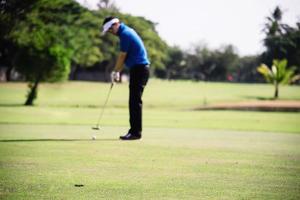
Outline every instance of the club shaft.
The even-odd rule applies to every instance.
[[[102,107],[102,109],[97,122],[96,127],[99,128],[99,126],[100,120],[101,120],[106,106],[112,90],[114,83],[111,83],[111,84],[108,94],[104,103]]]

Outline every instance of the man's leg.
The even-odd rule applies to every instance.
[[[130,75],[129,96],[129,100],[130,126],[130,130],[127,132],[134,136],[138,138],[140,138],[142,133],[142,105],[143,107],[142,96],[143,92],[148,80],[149,76],[149,71],[148,67],[138,67],[133,69],[130,71]],[[125,137],[121,138],[122,139]]]
[[[131,127],[129,132],[137,136],[141,136],[142,132],[142,109],[143,103],[142,98],[143,92],[148,80],[149,76],[149,71],[148,67],[138,67],[138,68],[131,70],[130,89],[129,103],[130,121],[130,125]]]
[[[130,89],[129,105],[130,119],[130,127],[131,127],[129,131],[132,134],[137,136],[141,136],[142,128],[142,95],[144,88],[145,87],[139,86],[131,86]]]

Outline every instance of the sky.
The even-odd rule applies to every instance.
[[[135,16],[142,16],[156,23],[157,23],[156,29],[163,40],[172,46],[176,45],[187,50],[191,49],[193,46],[206,44],[209,48],[214,49],[230,44],[235,46],[237,53],[243,56],[261,53],[264,49],[262,41],[266,35],[262,31],[266,22],[266,17],[270,15],[278,4],[283,12],[283,23],[287,23],[291,26],[295,26],[297,21],[300,22],[300,0],[180,0],[112,0],[122,13],[128,13]],[[76,0],[90,9],[95,9],[99,0]]]

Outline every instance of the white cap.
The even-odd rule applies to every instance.
[[[119,19],[118,18],[114,18],[104,24],[103,27],[102,35],[103,34],[104,35],[109,29],[109,27],[110,29],[112,25],[119,22]]]

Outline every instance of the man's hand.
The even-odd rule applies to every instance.
[[[111,74],[111,82],[114,82],[119,81],[120,77],[120,73],[116,71],[112,71]]]

